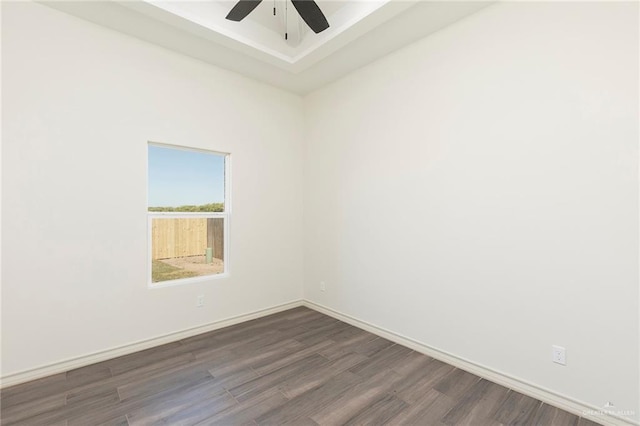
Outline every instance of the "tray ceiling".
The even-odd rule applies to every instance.
[[[288,0],[265,0],[246,18],[240,22],[228,21],[225,17],[236,1],[219,0],[197,1],[187,0],[175,1],[134,0],[130,1],[54,1],[41,3],[88,20],[213,64],[300,94],[307,93],[391,52],[457,21],[491,4],[492,2],[364,0],[315,0],[331,24],[328,29],[318,34],[309,29]]]

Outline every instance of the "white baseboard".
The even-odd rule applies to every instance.
[[[73,358],[0,377],[0,388],[7,387],[56,374],[179,340],[301,306],[307,307],[432,357],[481,377],[577,415],[607,426],[639,426],[640,423],[607,413],[602,408],[590,405],[518,378],[430,346],[410,338],[308,300],[298,300],[188,329],[98,352]]]
[[[303,301],[299,300],[240,315],[199,326],[176,332],[97,352],[26,370],[0,377],[0,389],[71,370],[154,347],[218,329],[226,327],[269,315],[301,306]]]
[[[348,315],[311,301],[304,300],[302,305],[377,335],[471,373],[513,390],[529,396],[579,416],[607,426],[619,426],[640,425],[640,423],[608,413],[603,408],[590,405],[534,384],[527,381],[496,370],[430,346],[402,335]]]

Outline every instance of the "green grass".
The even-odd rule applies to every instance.
[[[160,282],[170,280],[193,277],[198,275],[197,273],[192,271],[188,271],[169,265],[158,260],[152,260],[152,282]]]

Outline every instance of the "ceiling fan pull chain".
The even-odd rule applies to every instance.
[[[291,1],[298,13],[297,13],[304,21],[315,33],[319,33],[329,28],[329,24],[324,15],[314,0],[281,0],[285,2],[285,39],[288,39],[288,2]],[[226,19],[237,22],[241,21],[257,7],[263,0],[239,0],[227,15]],[[274,0],[274,15],[276,12],[276,5],[278,0]],[[300,39],[300,33],[296,38]]]
[[[273,16],[276,16],[276,0],[274,0],[273,3]]]

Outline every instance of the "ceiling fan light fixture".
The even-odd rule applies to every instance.
[[[291,0],[298,13],[309,27],[317,34],[325,30],[330,26],[326,18],[319,7],[314,0]],[[262,0],[239,0],[227,15],[226,19],[237,22],[241,21],[247,16],[260,4]],[[273,13],[275,14],[275,5]]]

